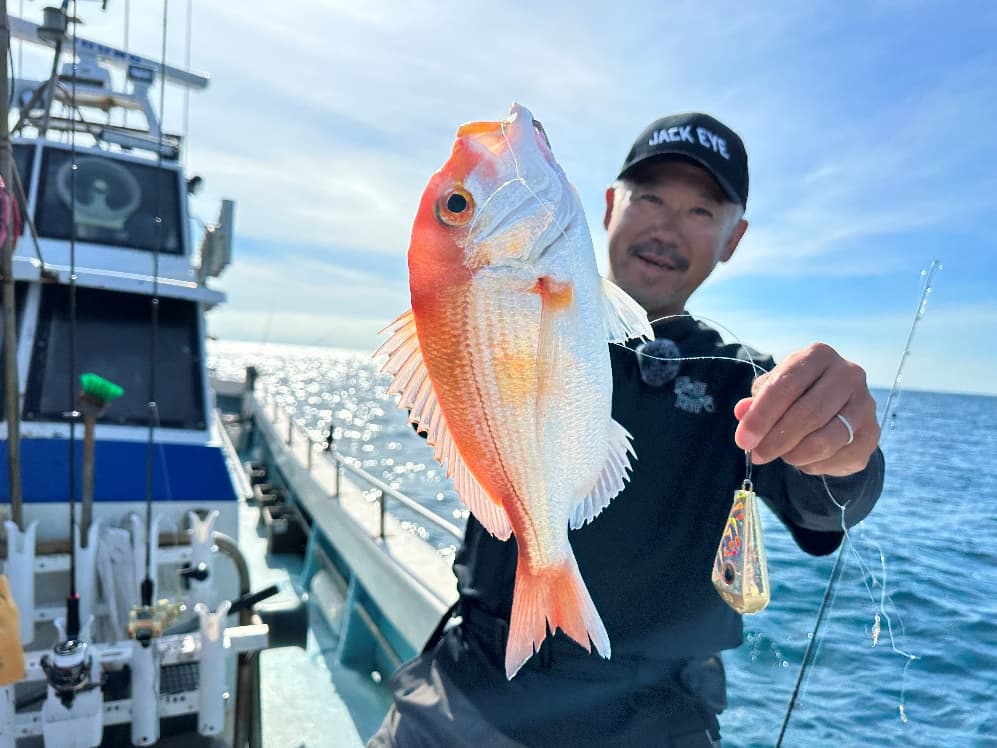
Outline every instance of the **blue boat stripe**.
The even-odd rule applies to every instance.
[[[214,501],[235,500],[237,495],[229,474],[223,451],[219,446],[179,444],[156,444],[154,448],[153,501]],[[146,466],[148,445],[144,442],[102,441],[95,446],[94,501],[143,501],[146,497]],[[66,439],[21,439],[22,491],[25,502],[65,502],[68,497],[68,473],[69,451]],[[0,501],[9,502],[7,441],[0,443]],[[78,500],[81,493],[82,440],[78,438],[75,443],[76,494]]]

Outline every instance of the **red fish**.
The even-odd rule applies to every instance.
[[[383,370],[395,376],[390,388],[427,436],[466,506],[489,532],[504,541],[514,532],[519,547],[505,664],[510,680],[552,630],[560,629],[585,649],[610,657],[610,639],[582,578],[567,533],[593,519],[623,489],[634,456],[628,432],[611,417],[612,380],[607,342],[653,336],[645,311],[625,293],[598,274],[591,239],[578,196],[554,158],[543,129],[526,109],[514,104],[507,120],[466,124],[458,129],[450,158],[428,182],[415,219],[408,257],[412,308],[389,326],[391,336],[374,355],[388,354]]]

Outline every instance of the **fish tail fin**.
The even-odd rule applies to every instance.
[[[559,565],[533,570],[520,557],[517,568],[505,662],[507,678],[511,679],[528,659],[533,656],[547,635],[548,624],[552,632],[559,628],[589,652],[593,643],[599,654],[608,659],[611,653],[609,639],[605,627],[580,574],[575,558],[572,554]]]

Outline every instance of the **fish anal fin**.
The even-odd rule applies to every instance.
[[[603,314],[608,342],[623,342],[632,338],[643,337],[649,339],[654,339],[654,333],[647,316],[647,312],[629,295],[610,280],[601,278],[603,305]]]
[[[399,394],[398,408],[409,410],[409,421],[427,434],[427,443],[434,448],[434,457],[443,466],[448,477],[452,475],[455,488],[461,500],[487,530],[501,540],[507,540],[512,532],[509,520],[502,506],[485,491],[464,462],[453,439],[427,370],[419,342],[414,315],[411,310],[399,317],[381,332],[390,331],[392,335],[375,351],[374,356],[387,355],[387,361],[381,366],[381,371],[393,377],[388,389],[389,394]]]
[[[588,652],[593,645],[599,654],[607,659],[612,655],[607,631],[581,576],[575,558],[571,555],[560,564],[532,571],[525,562],[521,550],[517,566],[505,660],[506,676],[511,680],[527,660],[534,655],[546,637],[548,624],[552,632],[560,629]]]
[[[580,499],[574,508],[569,520],[570,529],[577,529],[594,519],[623,489],[631,471],[631,457],[636,458],[631,442],[631,436],[624,427],[614,420],[610,420],[606,461],[600,474],[588,493]]]

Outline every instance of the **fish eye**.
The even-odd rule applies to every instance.
[[[440,221],[451,226],[462,226],[469,222],[473,213],[474,205],[473,199],[469,192],[461,187],[455,187],[443,195],[437,205],[437,216]]]

